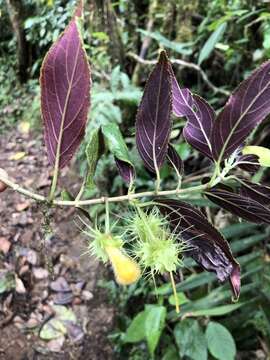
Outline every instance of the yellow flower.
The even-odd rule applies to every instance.
[[[135,282],[140,278],[141,274],[140,268],[138,264],[120,249],[121,248],[110,246],[105,246],[105,250],[109,258],[113,268],[116,280],[120,285],[129,285]]]

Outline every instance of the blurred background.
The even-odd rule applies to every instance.
[[[156,292],[152,281],[140,280],[137,284],[124,288],[115,284],[112,272],[81,254],[86,250],[86,241],[73,220],[76,216],[74,209],[62,211],[58,209],[53,212],[54,234],[48,240],[50,251],[44,250],[43,238],[50,219],[42,218],[42,207],[10,191],[0,197],[0,359],[119,359],[142,360],[153,358],[163,360],[192,359],[270,359],[270,263],[269,228],[242,222],[198,195],[187,200],[200,208],[228,240],[242,268],[242,293],[238,303],[232,303],[229,285],[219,285],[212,274],[204,272],[189,259],[185,259],[185,268],[179,270],[177,290],[181,307],[180,316],[175,313],[171,287],[166,277],[158,278]],[[110,122],[119,124],[137,168],[136,190],[153,188],[153,178],[143,167],[134,149],[134,126],[136,111],[145,83],[161,49],[167,49],[180,84],[207,99],[217,111],[222,108],[233,89],[257,67],[270,58],[270,5],[269,1],[233,0],[188,0],[118,0],[85,0],[85,46],[91,64],[93,84],[91,98],[92,103],[86,137],[93,127]],[[40,105],[39,73],[45,53],[67,25],[74,9],[75,1],[47,0],[0,0],[0,167],[4,168],[21,184],[44,193],[48,192],[52,173],[47,161],[43,142]],[[185,162],[184,184],[195,185],[210,169],[208,160],[184,142],[181,133],[185,119],[174,122],[173,137],[177,150]],[[126,189],[118,174],[111,155],[105,153],[99,160],[96,173],[97,188],[84,197],[125,193]],[[61,187],[74,195],[79,190],[86,164],[83,142],[71,169],[65,169],[60,180]],[[250,144],[269,147],[270,135],[269,119],[251,135]],[[176,179],[165,165],[162,170],[163,188],[175,188]],[[263,168],[253,176],[257,181],[270,182],[269,173]],[[96,206],[89,209],[90,217],[102,216],[102,207]],[[46,263],[48,256],[51,260],[56,278],[51,279]],[[116,214],[126,212],[119,205],[111,209]]]

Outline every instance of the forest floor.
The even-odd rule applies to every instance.
[[[0,198],[0,360],[65,359],[111,360],[113,351],[107,336],[113,325],[115,315],[113,306],[109,304],[105,290],[97,285],[98,280],[104,277],[104,268],[86,255],[82,256],[86,249],[86,239],[80,232],[74,221],[75,213],[74,209],[53,209],[53,236],[47,239],[48,257],[44,253],[43,243],[41,206],[13,191],[7,189]],[[22,129],[6,133],[0,137],[0,167],[5,169],[20,185],[48,195],[51,178],[51,168],[48,164],[42,137]],[[75,193],[80,185],[74,172],[65,169],[59,181]],[[46,259],[51,259],[53,267],[53,277],[46,264]]]

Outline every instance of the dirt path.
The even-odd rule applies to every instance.
[[[52,260],[55,277],[53,282],[45,264],[46,258],[41,248],[42,242],[42,219],[40,207],[17,193],[8,190],[0,196],[0,353],[0,360],[65,359],[76,359],[107,360],[112,359],[112,350],[106,336],[113,324],[114,310],[107,302],[106,295],[97,285],[97,280],[102,276],[103,268],[87,256],[80,256],[85,250],[86,242],[73,221],[75,213],[73,209],[56,209],[53,215],[54,223],[54,235],[47,240],[49,256]],[[10,176],[23,186],[31,188],[44,194],[49,193],[50,175],[42,138],[32,134],[15,131],[0,136],[0,167],[6,169]],[[74,191],[79,187],[72,171],[66,170],[64,174],[64,184],[70,184],[69,189]],[[52,336],[56,327],[56,335]],[[61,310],[60,316],[56,310]],[[51,339],[43,340],[46,336]]]

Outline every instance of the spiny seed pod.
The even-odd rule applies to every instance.
[[[129,228],[129,232],[136,241],[134,244],[134,250],[135,257],[139,259],[141,266],[146,269],[150,269],[151,274],[169,272],[176,271],[177,267],[181,264],[181,254],[186,246],[181,240],[175,238],[174,234],[170,230],[166,219],[161,216],[157,208],[155,208],[148,214],[139,209],[130,221]]]
[[[8,178],[8,174],[7,173],[4,169],[0,168],[0,176],[3,178]],[[4,182],[0,180],[0,193],[4,191],[5,189],[6,191],[7,186]]]
[[[156,273],[161,274],[169,271],[176,305],[176,312],[179,313],[180,309],[173,274],[182,263],[181,258],[183,251],[187,249],[187,246],[185,242],[177,237],[170,230],[168,222],[160,213],[158,209],[154,208],[150,213],[146,213],[138,207],[136,213],[129,222],[128,233],[133,236],[133,240],[135,240],[134,249],[135,258],[137,258],[141,266],[145,269],[150,269],[150,274],[153,278]]]
[[[94,229],[88,226],[89,231],[85,232],[88,236],[90,235],[92,239],[89,241],[88,250],[92,255],[101,260],[105,263],[110,262],[113,268],[116,280],[120,285],[129,285],[137,281],[141,277],[141,273],[139,265],[129,256],[126,253],[123,248],[123,242],[120,236],[114,236],[111,234],[103,233],[97,229]]]

